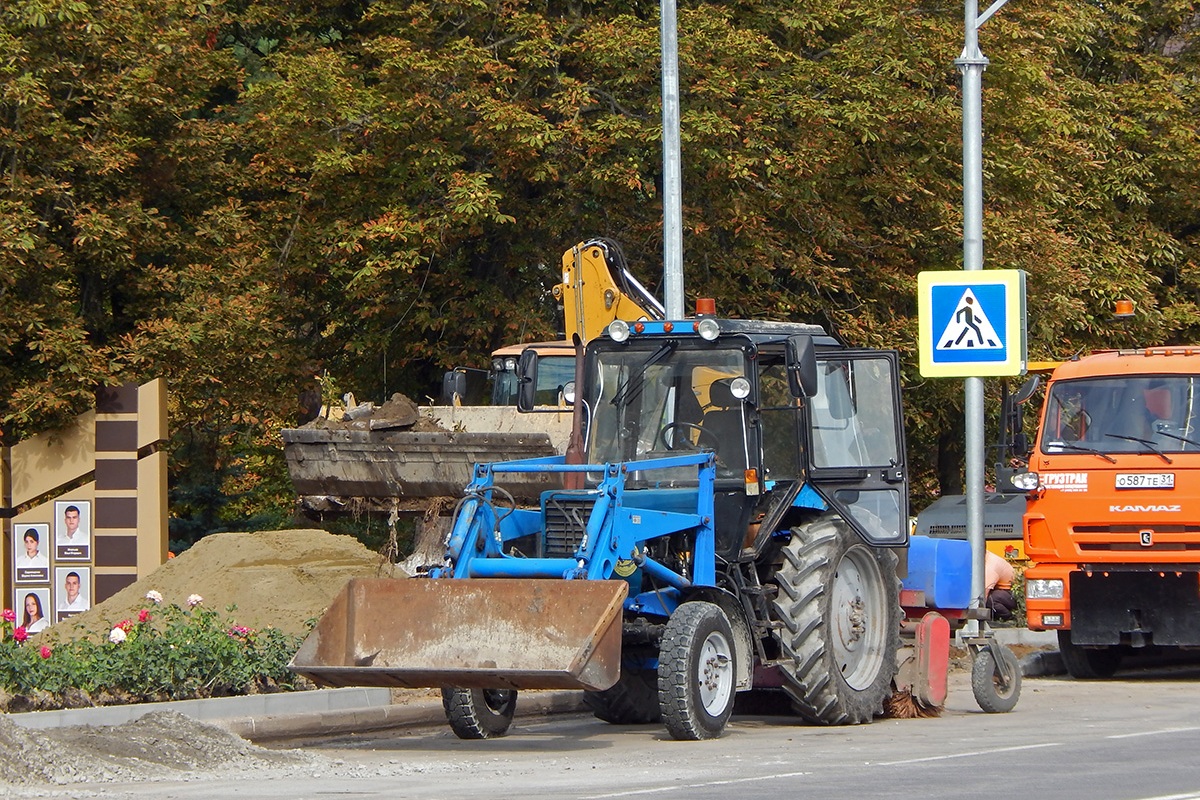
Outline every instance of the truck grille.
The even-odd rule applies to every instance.
[[[587,523],[595,502],[595,493],[565,493],[547,495],[544,499],[543,519],[545,523],[543,556],[548,557],[571,557],[579,547],[585,535]]]
[[[1158,551],[1200,551],[1200,526],[1188,524],[1164,524],[1152,525],[1121,524],[1117,525],[1072,525],[1072,536],[1080,552],[1123,551],[1150,553]],[[1153,542],[1149,545],[1143,545],[1140,539],[1142,532],[1150,532]]]

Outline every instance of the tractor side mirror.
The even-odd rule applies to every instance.
[[[537,372],[538,354],[534,349],[529,348],[522,351],[517,363],[516,371],[518,383],[517,392],[517,406],[519,412],[529,412],[533,410],[536,404]]]
[[[812,397],[818,390],[818,377],[815,350],[811,336],[797,334],[789,337],[786,343],[786,362],[790,393],[795,397]]]

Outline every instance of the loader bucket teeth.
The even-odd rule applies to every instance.
[[[622,604],[629,584],[623,581],[503,580],[354,579],[340,592],[293,658],[289,669],[322,685],[339,686],[503,688],[508,689],[607,689],[617,681],[620,673]]]

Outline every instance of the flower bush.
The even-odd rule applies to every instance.
[[[0,691],[0,710],[67,707],[238,695],[306,688],[308,684],[285,669],[303,638],[272,628],[254,630],[234,623],[233,618],[204,607],[198,594],[188,597],[185,608],[176,604],[162,606],[162,595],[152,590],[146,597],[156,608],[140,610],[135,619],[122,620],[100,641],[86,637],[43,644],[30,639],[24,628],[14,627],[15,615],[6,609],[0,617]],[[226,611],[230,615],[236,610],[231,605]]]

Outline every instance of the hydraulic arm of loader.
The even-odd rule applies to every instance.
[[[295,656],[289,669],[325,685],[542,689],[567,688],[606,689],[620,676],[622,613],[625,607],[669,615],[684,588],[715,583],[713,508],[714,461],[711,453],[688,454],[616,464],[567,465],[563,456],[478,466],[447,542],[447,565],[429,570],[429,578],[354,580],[341,592]],[[587,472],[603,476],[593,489],[546,493],[581,502],[586,529],[570,553],[526,558],[503,551],[506,544],[531,534],[542,536],[546,526],[546,500],[541,510],[497,508],[492,499],[494,474],[519,470],[538,472]],[[694,559],[686,576],[644,554],[647,541],[680,532],[695,534]],[[697,468],[698,487],[628,489],[628,476],[688,466]],[[627,598],[629,583],[613,575],[618,560],[632,559],[664,589]]]

